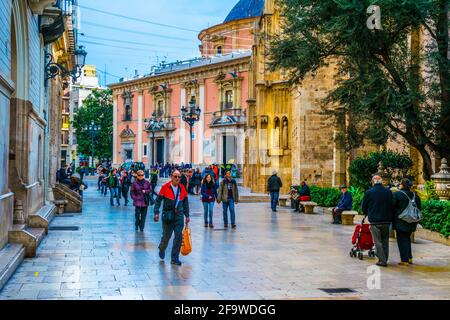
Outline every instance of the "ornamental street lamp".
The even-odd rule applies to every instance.
[[[197,106],[196,105],[195,97],[192,97],[190,103],[189,101],[189,106],[187,110],[187,108],[183,106],[181,110],[182,114],[182,119],[189,125],[190,129],[190,163],[192,166],[193,162],[193,151],[192,153],[193,145],[193,128],[194,124],[200,120],[201,109]]]
[[[54,79],[58,74],[63,78],[70,77],[72,78],[72,82],[75,83],[77,79],[81,76],[82,72],[82,68],[84,67],[87,54],[83,46],[80,46],[74,51],[75,63],[74,69],[70,71],[60,64],[53,61],[53,57],[49,52],[45,56],[48,61],[47,65],[45,67],[45,80]]]
[[[146,124],[145,131],[148,133],[152,133],[152,167],[154,166],[154,162],[155,158],[154,155],[154,151],[155,133],[165,128],[165,124],[163,120],[162,119],[158,119],[156,112],[153,112],[152,117],[149,119],[145,119]]]
[[[94,140],[98,133],[100,132],[101,128],[100,126],[95,124],[93,120],[92,120],[90,125],[87,125],[83,128],[85,132],[87,132],[91,137],[92,155],[92,169],[94,166]]]

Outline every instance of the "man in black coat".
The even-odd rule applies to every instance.
[[[386,267],[389,255],[389,236],[390,232],[389,228],[393,218],[393,196],[391,191],[383,186],[382,179],[379,175],[375,175],[372,179],[373,187],[366,192],[362,204],[363,213],[367,216],[371,225],[370,228],[376,248],[376,254],[379,260],[376,265]]]
[[[282,183],[281,179],[277,176],[277,172],[278,171],[274,170],[272,175],[268,180],[268,191],[270,195],[271,199],[271,204],[272,212],[277,212],[277,207],[279,198],[279,194],[280,190],[282,187]]]

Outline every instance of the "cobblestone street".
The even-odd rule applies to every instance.
[[[167,256],[165,262],[160,262],[157,249],[161,233],[161,224],[153,222],[153,210],[149,214],[144,233],[134,232],[134,207],[109,207],[109,196],[102,198],[91,180],[90,187],[85,193],[84,209],[82,215],[57,216],[50,227],[67,226],[80,227],[77,231],[63,231],[51,230],[40,246],[36,259],[26,259],[0,293],[0,299],[244,299],[450,299],[450,250],[446,246],[419,239],[413,247],[415,265],[408,267],[397,266],[399,259],[398,249],[395,241],[391,239],[391,254],[389,267],[381,270],[381,290],[367,290],[367,268],[375,263],[374,259],[359,260],[350,258],[348,253],[351,247],[351,235],[355,227],[330,225],[330,216],[321,214],[315,215],[293,214],[290,209],[281,209],[274,215],[266,203],[242,204],[237,205],[237,230],[223,230],[220,206],[215,207],[215,230],[204,229],[201,203],[197,197],[191,197],[191,224],[193,235],[193,251],[189,256],[180,258],[184,262],[181,267],[173,266]],[[348,288],[356,291],[352,293],[329,295],[320,288]]]

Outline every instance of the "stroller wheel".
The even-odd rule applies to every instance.
[[[352,249],[349,253],[349,254],[351,258],[354,257],[354,254]]]
[[[362,252],[358,252],[358,256],[359,260],[363,260],[363,253]]]
[[[376,256],[375,255],[374,251],[370,250],[368,253],[368,256],[372,258]]]

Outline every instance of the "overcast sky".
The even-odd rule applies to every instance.
[[[101,84],[105,85],[104,75],[105,65],[107,70],[106,83],[118,82],[118,77],[132,77],[137,69],[140,74],[150,73],[151,66],[164,60],[168,62],[193,58],[200,56],[198,47],[200,43],[197,37],[199,31],[222,22],[238,0],[217,1],[203,0],[173,0],[169,1],[155,0],[79,0],[80,11],[79,32],[85,35],[79,35],[79,43],[85,46],[88,53],[86,63],[96,65]],[[148,23],[105,14],[92,9],[177,27],[194,31],[183,30],[155,25]]]

